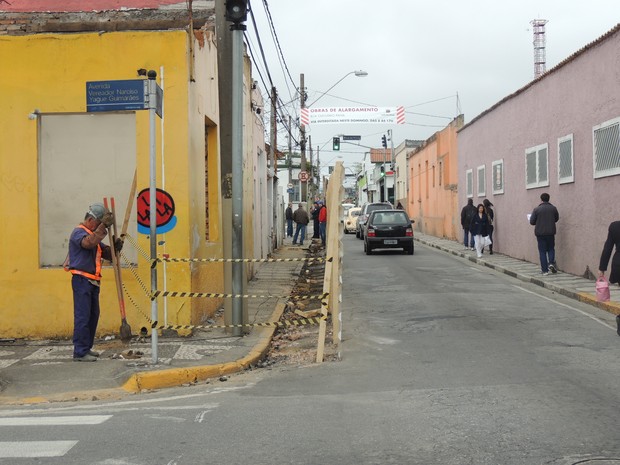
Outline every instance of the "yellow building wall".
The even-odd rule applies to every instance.
[[[73,317],[70,275],[60,268],[44,269],[39,268],[38,181],[37,124],[27,117],[35,108],[45,113],[78,113],[86,111],[85,82],[99,80],[135,79],[137,68],[164,70],[164,87],[165,117],[162,131],[157,119],[157,154],[158,188],[162,179],[162,139],[164,143],[165,189],[174,197],[178,225],[165,236],[165,251],[173,257],[191,257],[222,256],[219,182],[219,149],[216,134],[207,141],[196,128],[204,129],[205,119],[217,123],[217,76],[204,70],[191,85],[187,33],[182,31],[131,32],[64,34],[44,34],[28,36],[0,36],[0,63],[8,64],[0,75],[0,199],[0,209],[4,225],[0,240],[0,288],[4,290],[1,301],[0,337],[68,337],[72,334]],[[192,282],[192,275],[199,274],[200,280],[218,289],[223,289],[221,266],[195,266],[187,264],[167,265],[165,286],[169,290],[188,291],[198,286]],[[100,298],[102,310],[98,334],[118,333],[119,313],[111,269],[106,269]],[[139,111],[136,115],[138,191],[149,186],[149,124],[147,111]],[[131,295],[137,300],[143,315],[127,300],[128,320],[134,331],[148,324],[145,316],[150,316],[150,301],[128,268],[123,269],[123,278]],[[214,308],[218,303],[199,304],[197,310],[181,299],[169,299],[167,323],[186,324]],[[201,245],[196,236],[204,237],[205,217],[194,213],[204,209],[204,157],[205,143],[210,146],[209,175],[210,227],[214,241]],[[214,47],[196,47],[195,58],[205,63],[215,61]],[[150,268],[146,259],[140,255],[137,271],[144,283],[150,284]],[[149,239],[141,234],[138,240],[141,250],[149,252]],[[83,212],[75,212],[75,222],[66,225],[67,235],[83,217]],[[203,104],[197,108],[190,106],[190,98],[198,94]],[[92,200],[87,192],[76,192],[87,206]],[[159,289],[164,288],[162,265],[158,267]],[[106,183],[93,172],[93,182]],[[160,299],[159,322],[164,321]]]
[[[457,219],[458,210],[457,185],[458,180],[457,171],[458,159],[456,139],[456,133],[463,123],[463,119],[460,115],[444,129],[436,133],[419,148],[408,156],[408,175],[409,191],[407,201],[407,211],[415,221],[414,228],[421,232],[438,237],[443,237],[456,240],[460,235],[460,215]]]

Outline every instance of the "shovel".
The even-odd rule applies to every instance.
[[[115,210],[115,204],[114,197],[110,197],[110,211],[112,212],[114,220],[112,225],[113,233],[111,240],[111,250],[112,262],[115,275],[115,279],[121,317],[120,337],[123,342],[126,342],[132,339],[131,327],[126,320],[125,304],[124,299],[122,285],[122,278],[119,260],[114,243],[117,237],[117,230]],[[104,198],[104,205],[107,209],[108,205],[107,198]]]

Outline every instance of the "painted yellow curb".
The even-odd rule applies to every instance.
[[[615,315],[620,315],[620,303],[614,302],[599,302],[594,294],[586,292],[577,293],[578,300],[595,306]]]
[[[144,372],[133,374],[121,388],[128,392],[139,392],[143,390],[147,390],[178,386],[188,383],[193,383],[211,378],[242,371],[258,360],[266,353],[270,346],[272,336],[275,331],[276,327],[266,327],[261,330],[259,341],[251,350],[248,355],[238,360],[221,364],[181,368],[175,368],[150,372]],[[285,303],[278,303],[269,321],[278,321],[285,309]]]

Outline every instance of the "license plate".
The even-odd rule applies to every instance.
[[[384,244],[387,245],[395,245],[399,242],[396,240],[392,240],[386,239],[385,241],[384,239]]]

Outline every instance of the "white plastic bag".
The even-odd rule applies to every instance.
[[[482,241],[483,247],[492,245],[492,242],[489,236],[483,236]]]

